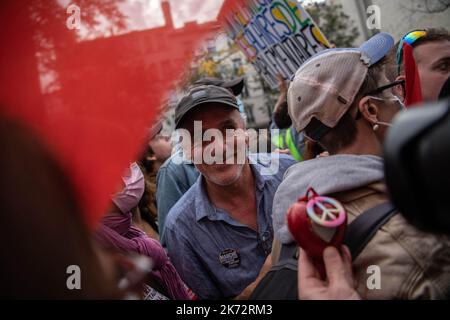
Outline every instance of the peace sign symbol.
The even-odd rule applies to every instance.
[[[329,227],[336,227],[342,224],[345,220],[345,211],[343,207],[339,202],[332,198],[320,196],[316,196],[308,201],[306,208],[308,216],[316,223],[322,226]],[[321,213],[319,217],[316,213],[316,206]],[[329,204],[328,208],[325,204]]]

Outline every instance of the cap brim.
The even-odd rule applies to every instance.
[[[222,100],[217,100],[213,99],[211,100],[203,101],[197,104],[192,105],[189,109],[185,110],[184,114],[176,121],[175,125],[175,129],[178,129],[180,124],[182,123],[183,119],[185,119],[187,115],[193,111],[195,109],[203,105],[214,103],[220,104],[225,106],[230,107],[239,111],[239,107],[236,105],[231,103],[225,102]]]
[[[375,64],[387,56],[390,51],[394,46],[394,40],[392,36],[387,33],[381,32],[372,37],[361,45],[359,48],[334,48],[323,50],[317,53],[308,59],[305,63],[315,59],[321,56],[330,52],[347,52],[358,51],[363,53],[363,55],[369,59],[368,63],[370,67]],[[295,74],[290,80],[292,81],[295,76]]]
[[[381,32],[372,37],[360,46],[359,49],[362,52],[369,58],[369,67],[375,64],[384,58],[391,50],[394,46],[394,40],[392,36],[387,33]]]

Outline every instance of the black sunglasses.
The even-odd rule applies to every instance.
[[[365,94],[364,96],[378,94],[387,89],[400,85],[402,86],[402,90],[405,91],[405,80],[399,80],[380,87],[376,89]]]

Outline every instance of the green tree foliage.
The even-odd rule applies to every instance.
[[[305,8],[318,25],[329,41],[337,47],[352,47],[354,44],[354,40],[359,36],[359,32],[353,21],[343,10],[342,5],[331,3],[327,1],[322,2],[316,2],[309,5],[305,5]]]

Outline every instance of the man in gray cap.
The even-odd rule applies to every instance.
[[[192,162],[188,160],[183,156],[183,152],[179,146],[174,146],[177,148],[175,152],[159,169],[157,176],[157,188],[156,195],[158,218],[158,229],[161,240],[161,244],[165,247],[165,241],[163,236],[166,217],[170,210],[182,196],[195,182],[198,178],[199,174]],[[226,89],[235,96],[240,96],[244,87],[244,77],[239,77],[228,81],[211,77],[207,77],[196,81],[193,86],[212,85],[221,87]],[[245,119],[245,111],[241,100],[237,99],[239,110]]]
[[[317,142],[329,152],[330,156],[315,159],[294,165],[287,172],[275,195],[273,208],[275,237],[274,248],[282,244],[281,256],[293,241],[285,222],[287,209],[312,186],[320,195],[334,197],[343,204],[350,223],[365,212],[389,201],[384,181],[382,146],[386,131],[396,113],[403,109],[402,103],[394,94],[393,88],[401,84],[397,82],[389,83],[385,73],[385,57],[394,45],[391,35],[380,33],[370,39],[358,49],[331,49],[318,54],[303,64],[296,73],[288,92],[288,104],[289,112],[296,129]],[[411,225],[399,214],[393,214],[374,234],[362,251],[354,259],[353,266],[357,293],[364,299],[444,299],[449,292],[450,276],[446,262],[450,256],[449,239],[422,232]],[[319,279],[300,284],[300,299],[331,297],[324,289],[316,288],[314,284],[326,284]],[[300,260],[300,281],[306,279],[305,272],[311,269],[311,265],[302,269],[302,262],[308,264],[303,253]],[[315,273],[308,272],[310,278]],[[342,271],[342,276],[349,273]]]
[[[217,86],[207,85],[192,88],[176,107],[175,116],[176,126],[184,140],[194,136],[194,140],[183,144],[185,155],[191,159],[201,174],[199,178],[170,211],[167,217],[163,236],[170,258],[185,282],[201,299],[213,299],[243,297],[248,295],[264,273],[264,264],[271,251],[273,235],[272,220],[272,208],[273,196],[286,169],[295,162],[290,156],[277,154],[255,154],[247,155],[248,137],[245,131],[245,123],[240,115],[235,96],[225,89]],[[206,138],[209,132],[215,132],[214,138]],[[276,169],[269,174],[269,167]],[[210,154],[214,159],[207,159]]]

